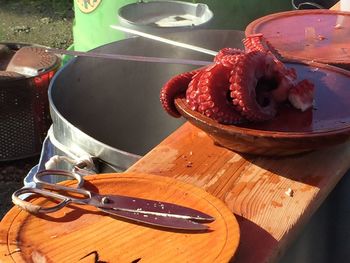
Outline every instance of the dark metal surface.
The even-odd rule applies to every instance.
[[[147,215],[143,215],[133,212],[126,211],[122,210],[115,210],[100,208],[103,211],[116,217],[122,218],[141,223],[158,227],[170,228],[175,230],[200,231],[204,231],[210,228],[206,225],[201,224],[195,221],[190,220],[186,220],[179,218],[170,217],[153,215],[154,214]]]
[[[160,217],[164,216],[174,218],[190,220],[194,220],[200,222],[211,222],[215,220],[214,218],[204,213],[194,209],[187,207],[181,206],[171,203],[158,201],[126,196],[116,195],[106,195],[108,202],[103,205],[102,208],[111,209],[117,211],[121,211],[134,212],[142,214],[158,216]]]

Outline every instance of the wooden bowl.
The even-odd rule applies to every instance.
[[[278,50],[282,57],[288,60],[303,60],[312,61],[340,66],[346,69],[350,69],[350,44],[349,40],[350,26],[350,12],[327,10],[297,10],[277,13],[265,16],[253,21],[246,27],[245,34],[248,35],[262,33],[267,40]]]
[[[194,125],[208,134],[217,144],[237,152],[270,156],[279,156],[290,155],[319,149],[342,143],[350,139],[350,72],[336,67],[317,63],[305,63],[289,62],[285,66],[295,68],[297,72],[299,80],[308,79],[312,81],[315,85],[315,107],[304,112],[294,108],[287,104],[281,106],[276,117],[273,120],[259,123],[248,123],[237,125],[223,125],[197,112],[191,110],[188,106],[184,98],[176,98],[175,104],[181,115]]]

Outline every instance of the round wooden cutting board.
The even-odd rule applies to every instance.
[[[215,217],[215,221],[209,224],[211,230],[204,232],[197,232],[171,231],[164,229],[152,227],[117,219],[89,206],[71,205],[56,212],[38,217],[14,207],[8,212],[1,222],[0,233],[0,262],[141,262],[228,262],[235,255],[239,242],[239,226],[232,212],[219,200],[200,188],[170,178],[146,174],[121,173],[119,174],[104,174],[85,177],[86,181],[84,187],[89,190],[103,194],[118,194],[169,202],[194,208]],[[52,205],[52,203],[42,198],[34,198],[31,202],[42,205]],[[73,186],[74,181],[65,181],[65,185]]]

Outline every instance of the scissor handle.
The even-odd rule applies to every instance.
[[[87,204],[91,198],[92,195],[90,191],[80,188],[84,182],[83,178],[79,175],[68,171],[60,170],[43,170],[34,175],[33,179],[36,184],[38,188],[23,188],[18,190],[13,193],[12,198],[13,203],[18,206],[27,211],[35,214],[40,213],[51,213],[56,211],[62,208],[71,202],[81,204]],[[19,196],[26,193],[29,194],[34,194],[45,197],[50,197],[61,202],[57,205],[50,207],[42,207],[23,200]],[[62,185],[51,183],[41,180],[41,176],[42,177],[46,175],[57,175],[64,176],[75,179],[78,183],[77,188],[67,187]],[[76,198],[71,195],[73,192],[82,196],[80,198]],[[56,192],[61,191],[67,193],[67,196]],[[56,191],[54,192],[48,190],[48,189]]]
[[[63,170],[43,170],[41,171],[40,171],[34,175],[33,179],[36,184],[38,188],[48,188],[56,190],[59,188],[62,190],[70,191],[71,188],[61,186],[61,185],[50,183],[41,179],[43,177],[47,175],[57,175],[67,177],[70,179],[75,179],[78,183],[76,187],[77,188],[82,188],[84,181],[83,177],[78,174]]]
[[[54,190],[58,191],[63,190],[67,192],[79,194],[83,196],[81,198],[77,198],[70,196],[61,194],[44,189],[36,188],[23,188],[15,191],[12,195],[12,202],[19,207],[24,210],[34,214],[41,213],[51,213],[59,210],[70,203],[83,204],[89,204],[92,196],[92,194],[90,191],[83,189],[71,188],[58,185],[55,186]],[[23,194],[33,194],[44,197],[49,197],[62,202],[54,206],[48,207],[44,207],[30,203],[30,202],[23,200],[19,196]]]
[[[71,198],[52,192],[41,189],[35,188],[21,188],[23,189],[16,190],[12,195],[12,202],[16,205],[20,207],[22,209],[26,211],[34,214],[43,213],[51,213],[57,211],[65,206],[71,202],[72,200]],[[57,205],[49,207],[44,207],[30,203],[30,202],[20,199],[19,196],[26,193],[29,194],[35,194],[41,196],[47,197],[51,197],[57,200],[61,200],[61,202]]]

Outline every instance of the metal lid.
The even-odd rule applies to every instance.
[[[26,46],[19,49],[14,55],[7,66],[6,71],[11,71],[19,73],[28,76],[35,76],[41,73],[52,69],[58,66],[59,58],[55,55],[51,53],[46,52],[44,48],[35,46]]]
[[[153,34],[160,34],[186,30],[188,29],[201,28],[205,27],[213,18],[213,13],[206,4],[198,3],[197,4],[178,1],[158,1],[142,2],[129,4],[122,7],[118,10],[118,17],[120,25],[133,29],[140,30],[143,32]]]

